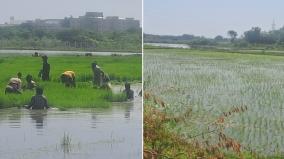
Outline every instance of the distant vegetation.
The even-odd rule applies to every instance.
[[[85,29],[81,30],[77,29],[70,29],[50,30],[37,28],[25,23],[18,26],[4,27],[0,27],[0,49],[37,49],[60,50],[71,50],[94,51],[114,51],[137,52],[141,52],[142,35],[141,30],[137,30],[133,29],[122,32],[106,32],[100,33],[90,30]]]
[[[180,36],[162,35],[158,35],[144,34],[144,42],[149,43],[177,43],[188,44],[192,46],[217,46],[224,47],[239,48],[262,49],[278,49],[284,50],[284,27],[277,30],[273,30],[266,32],[267,31],[262,31],[260,27],[253,27],[249,30],[244,32],[243,35],[233,30],[227,31],[228,38],[218,35],[214,38],[207,38],[202,36],[198,36],[185,34]]]

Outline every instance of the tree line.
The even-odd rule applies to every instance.
[[[57,30],[47,29],[32,26],[25,23],[17,26],[4,27],[0,27],[0,48],[5,49],[54,49],[54,48],[62,50],[78,50],[101,51],[128,51],[141,52],[142,34],[141,30],[135,30],[133,29],[121,32],[116,31],[114,32],[98,32],[88,29],[72,29],[70,28]]]
[[[284,44],[284,27],[281,28],[276,30],[266,31],[262,31],[260,27],[252,27],[250,30],[246,31],[240,36],[238,38],[238,34],[236,31],[232,30],[227,31],[227,33],[228,37],[224,37],[220,35],[218,35],[214,38],[207,38],[203,36],[198,36],[185,34],[180,36],[174,36],[166,35],[168,36],[160,35],[144,34],[144,41],[150,43],[184,43],[192,45],[233,45],[247,46],[250,45],[272,45],[270,44],[283,46]]]

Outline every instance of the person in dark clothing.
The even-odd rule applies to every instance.
[[[40,71],[38,76],[42,78],[43,81],[47,81],[49,80],[50,66],[50,65],[47,61],[48,57],[45,55],[42,56],[43,65],[41,70]]]
[[[29,73],[26,77],[26,79],[27,85],[26,83],[25,89],[28,89],[32,90],[36,87],[36,83],[32,80],[32,77]]]
[[[93,62],[91,68],[92,66],[93,76],[93,84],[100,88],[103,88],[110,89],[111,85],[110,84],[110,79],[108,75],[98,66],[96,62]]]
[[[93,84],[99,86],[103,85],[102,84],[102,78],[103,72],[97,64],[98,63],[94,62],[92,64],[92,69],[94,77],[93,78]]]
[[[126,94],[128,100],[129,99],[133,99],[134,97],[134,91],[130,89],[130,84],[129,83],[125,83],[125,90],[122,92]]]
[[[47,103],[47,99],[46,98],[43,94],[43,89],[38,87],[36,89],[36,95],[31,98],[31,101],[30,104],[25,108],[30,109],[48,109],[49,107]]]

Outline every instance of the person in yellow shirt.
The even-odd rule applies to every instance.
[[[75,78],[75,72],[73,71],[65,71],[65,72],[61,74],[61,82],[65,84],[66,87],[76,87]]]

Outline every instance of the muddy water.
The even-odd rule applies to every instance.
[[[41,111],[30,110],[14,108],[6,109],[0,109],[0,158],[7,159],[83,159],[92,159],[97,158],[101,159],[108,158],[128,159],[142,158],[142,143],[141,139],[142,133],[142,118],[141,109],[142,111],[141,97],[136,96],[135,101],[120,103],[113,103],[113,107],[102,109],[74,109],[66,111],[55,110]]]

